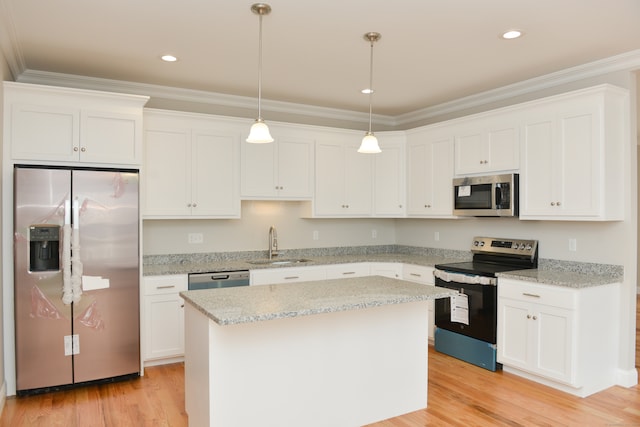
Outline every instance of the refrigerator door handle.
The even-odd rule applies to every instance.
[[[79,210],[80,212],[78,198],[75,198],[73,202],[73,227],[76,231],[79,227]]]

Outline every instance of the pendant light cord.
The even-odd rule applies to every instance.
[[[375,40],[371,39],[370,44],[371,48],[370,59],[370,72],[369,95],[369,134],[373,133],[372,132],[372,104],[373,86],[372,81],[373,83],[373,51],[374,41]]]
[[[261,109],[261,102],[262,80],[262,24],[263,14],[259,12],[259,45],[258,74],[258,120],[262,120]]]

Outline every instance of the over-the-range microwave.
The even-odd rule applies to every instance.
[[[473,216],[506,217],[519,216],[519,174],[502,174],[500,175],[480,176],[453,178],[454,204],[453,215],[462,216]]]

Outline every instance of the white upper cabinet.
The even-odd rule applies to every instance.
[[[452,216],[453,204],[453,197],[452,180],[454,173],[454,146],[453,129],[446,127],[431,127],[409,132],[407,138],[407,215],[413,217],[443,217]]]
[[[485,115],[461,122],[455,129],[455,171],[456,175],[492,173],[517,170],[519,166],[519,148],[520,144],[518,122],[515,115],[509,113],[501,112],[497,114]]]
[[[350,136],[332,135],[316,142],[315,168],[316,166],[315,194],[313,206],[313,216],[322,217],[360,217],[371,216],[373,200],[373,158],[371,154],[362,154],[357,152],[361,140]]]
[[[374,167],[374,196],[373,215],[377,217],[404,217],[406,210],[405,193],[406,195],[405,164],[405,139],[404,135],[384,134],[380,133],[378,136],[379,142],[382,152],[377,154],[368,154],[373,157]]]
[[[628,96],[627,91],[607,85],[595,87],[557,96],[537,102],[527,108],[522,129],[522,166],[520,180],[520,219],[601,220],[622,220],[624,216],[623,200],[624,172],[621,166],[624,162],[624,147],[627,138]]]
[[[17,83],[4,82],[5,98],[5,139],[11,143],[11,160],[22,161],[101,164],[120,165],[139,165],[142,161],[143,128],[142,123],[143,107],[149,97]]]
[[[295,200],[311,198],[313,190],[313,168],[314,140],[309,134],[282,126],[271,125],[271,132],[275,140],[273,143],[261,144],[253,144],[242,142],[242,160],[241,197],[247,199],[276,199]]]
[[[239,177],[240,130],[218,120],[204,116],[181,113],[148,110],[145,114],[145,145],[143,217],[149,219],[160,218],[240,218]]]

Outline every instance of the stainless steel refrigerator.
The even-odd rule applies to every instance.
[[[139,183],[137,170],[81,169],[17,165],[14,169],[14,267],[16,354],[16,381],[18,394],[24,394],[82,383],[139,376],[140,367],[139,316]]]

